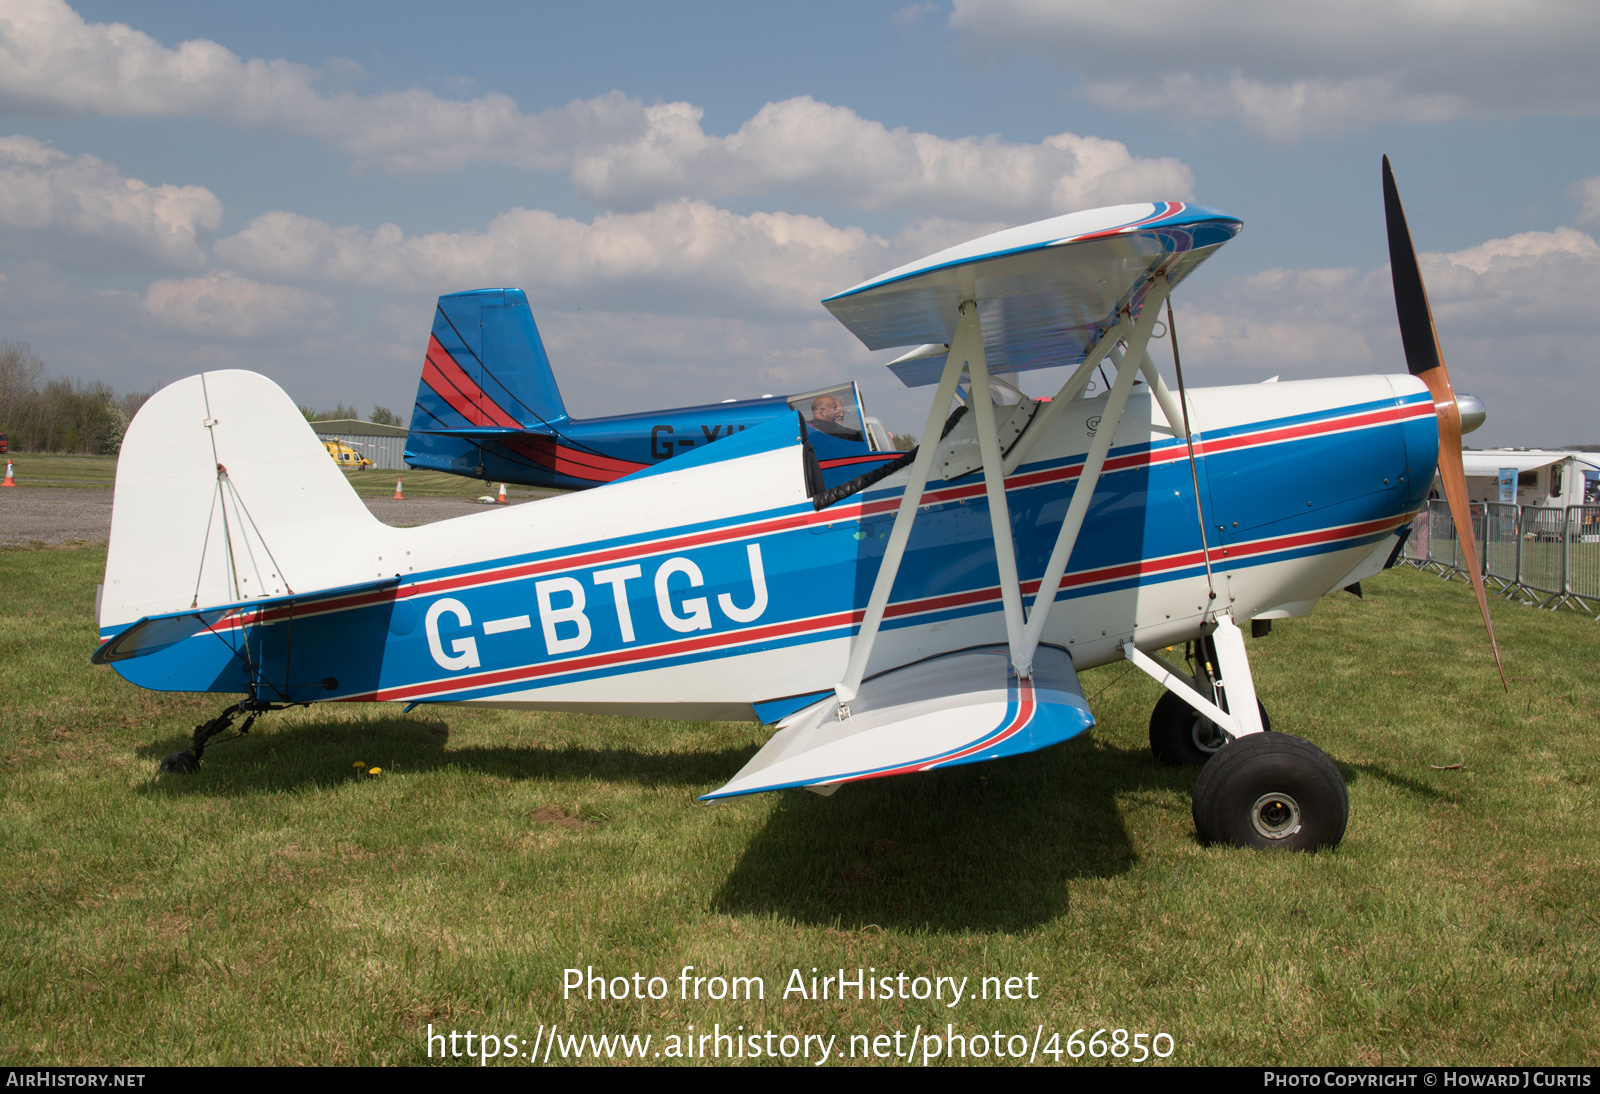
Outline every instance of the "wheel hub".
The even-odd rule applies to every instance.
[[[1250,815],[1252,826],[1263,839],[1280,840],[1288,838],[1300,831],[1302,824],[1300,806],[1292,796],[1276,792],[1260,795],[1253,806]]]

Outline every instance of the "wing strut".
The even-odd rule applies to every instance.
[[[971,379],[971,405],[974,409],[1000,580],[1011,662],[1020,677],[1029,675],[1031,648],[1026,658],[1021,657],[1024,620],[1022,601],[1004,483],[1004,474],[992,404],[980,316],[975,302],[969,299],[960,305],[957,327],[909,477],[843,680],[834,688],[840,703],[849,703],[858,693],[903,556],[938,446],[935,440],[965,368]]]
[[[1126,350],[1104,412],[1091,444],[1055,545],[1043,574],[1023,638],[1023,664],[1029,663],[1039,643],[1089,506],[1092,500],[1135,378],[1140,372],[1152,329],[1169,290],[1168,280],[1164,274],[1157,274],[1150,282],[1138,320],[1133,323]]]
[[[1031,677],[1032,646],[1024,653],[1024,614],[993,402],[977,303],[964,303],[950,357],[965,357],[971,385],[971,398],[982,463],[996,557],[1011,664],[1019,678]]]
[[[1093,495],[1136,376],[1144,371],[1149,338],[1170,287],[1165,274],[1157,274],[1149,283],[1137,322],[1127,308],[1104,334],[1043,413],[1039,415],[1002,461],[989,396],[989,380],[978,308],[971,300],[962,303],[957,327],[923,433],[924,441],[913,464],[845,673],[835,690],[840,704],[848,704],[858,694],[938,447],[926,440],[934,436],[965,369],[970,374],[978,433],[1012,667],[1019,677],[1026,678]],[[1101,361],[1125,336],[1128,343],[1101,423],[1089,451],[1030,614],[1023,610],[1003,477],[1018,465],[1032,444],[1085,385]],[[1177,415],[1177,407],[1162,406],[1163,414]]]
[[[1177,437],[1187,437],[1188,433],[1184,423],[1182,410],[1172,392],[1165,384],[1147,349],[1140,358],[1140,371],[1150,388],[1152,395],[1173,433]],[[1114,349],[1110,355],[1119,368],[1122,363],[1121,354]]]
[[[1107,354],[1123,339],[1129,335],[1132,325],[1125,310],[1104,333],[1052,399],[1031,421],[1027,430],[1020,436],[1007,453],[1004,465],[1005,473],[1009,475],[1020,465],[1038,439],[1047,434],[1052,424],[1065,410],[1068,404],[1082,392]]]

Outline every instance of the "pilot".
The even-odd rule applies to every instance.
[[[838,399],[830,395],[822,395],[814,399],[811,404],[813,415],[810,425],[821,432],[846,440],[860,442],[864,440],[861,432],[849,428],[843,424],[845,411]]]

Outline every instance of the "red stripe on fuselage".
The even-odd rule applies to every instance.
[[[792,633],[854,625],[862,621],[864,610],[801,619],[669,642],[653,646],[633,647],[537,665],[529,665],[460,677],[341,697],[340,701],[395,701],[465,690],[473,690],[498,684],[532,681],[540,677],[584,670],[637,660],[648,660],[658,657],[674,657],[719,647],[784,637]]]
[[[819,461],[822,469],[831,469],[836,467],[874,462],[887,462],[899,458],[903,453],[893,454],[872,454]]]
[[[620,649],[564,660],[419,683],[342,697],[339,701],[388,701],[435,697],[457,692],[636,662],[631,671],[644,671],[650,661],[809,633],[821,638],[821,631],[858,625],[864,619],[864,609],[857,609],[645,646]],[[1366,536],[1395,528],[1415,514],[1406,514],[1356,524],[1267,539],[1228,551],[1241,555],[1258,555]],[[1203,552],[1195,550],[1155,559],[1142,560],[1068,574],[1057,591],[1200,566]],[[886,608],[885,618],[913,616],[1001,600],[998,585],[892,604]],[[1021,582],[1022,596],[1037,598],[1039,579]],[[1223,558],[1222,548],[1212,548],[1213,561]],[[1006,735],[986,739],[995,744]],[[947,763],[956,757],[949,757],[935,763]]]
[[[730,542],[818,525],[888,515],[898,510],[901,498],[889,497],[834,506],[820,512],[805,512],[653,541],[573,554],[451,577],[420,581],[393,592],[358,594],[307,607],[269,609],[248,622],[269,622],[372,604],[399,596],[429,595],[631,558],[638,558],[722,542]],[[1197,454],[1259,445],[1433,415],[1432,403],[1418,403],[1311,422],[1206,442],[1197,442]],[[1361,534],[1384,525],[1397,526],[1403,518],[1392,518],[1359,525],[1229,546],[1227,558],[1243,557]],[[1181,565],[1200,565],[1200,551],[1190,554],[1067,575],[1062,588],[1114,579],[1122,569],[1126,575],[1151,573]],[[1186,447],[1179,443],[1106,461],[1106,472],[1186,458]],[[1074,479],[1081,475],[1082,463],[1011,476],[1005,481],[1008,490]],[[919,504],[923,507],[982,496],[986,488],[979,482],[927,492]],[[944,602],[937,607],[956,607],[987,596],[977,590],[930,599]],[[890,605],[885,614],[892,616],[935,609],[930,606]],[[238,625],[239,616],[215,624],[225,630]],[[1212,548],[1213,561],[1223,558],[1221,546]],[[1023,584],[1025,595],[1036,590],[1037,582]]]
[[[531,460],[546,470],[590,482],[609,483],[650,465],[620,459],[560,444],[555,438],[542,434],[529,433],[521,436],[489,439],[504,446],[518,455]]]

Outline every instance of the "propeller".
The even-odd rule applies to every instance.
[[[1410,373],[1423,380],[1433,398],[1439,437],[1438,471],[1504,688],[1509,690],[1487,605],[1487,597],[1473,535],[1462,453],[1462,410],[1446,369],[1416,255],[1388,157],[1383,156],[1383,188],[1393,287],[1404,352]]]

